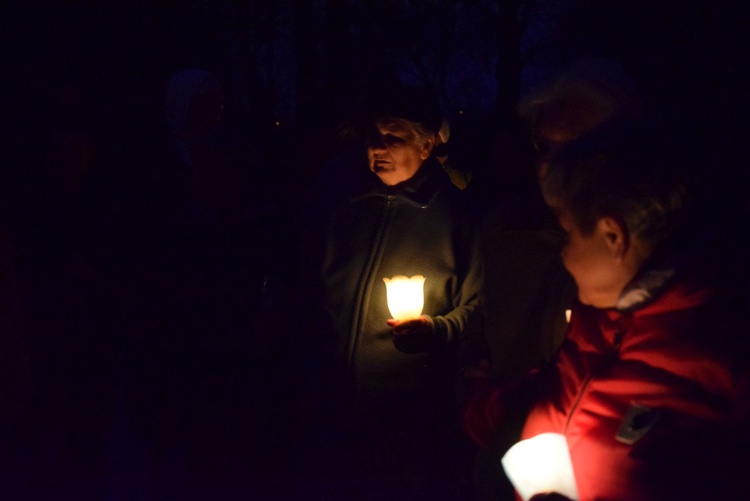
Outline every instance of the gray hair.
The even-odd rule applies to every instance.
[[[409,132],[409,139],[410,139],[417,143],[422,144],[435,140],[437,134],[422,124],[422,123],[403,118],[395,117],[378,118],[376,125],[378,126],[398,128]]]
[[[648,131],[643,125],[617,123],[570,144],[552,162],[539,181],[546,200],[553,207],[564,207],[572,216],[579,229],[585,234],[591,234],[598,220],[607,216],[614,217],[623,222],[630,233],[637,236],[654,252],[671,246],[671,242],[682,235],[685,225],[691,180],[676,168],[686,167],[677,159],[678,155],[666,139]]]

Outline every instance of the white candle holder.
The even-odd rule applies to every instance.
[[[416,275],[409,278],[402,275],[398,275],[391,278],[383,278],[386,286],[388,308],[393,318],[397,320],[405,320],[417,318],[421,315],[424,303],[424,287],[425,277],[421,275]]]
[[[579,498],[566,438],[563,434],[551,433],[544,433],[528,439],[520,441],[511,447],[502,458],[502,464],[507,476],[522,499],[527,501],[536,494],[555,492],[562,495],[573,501]]]

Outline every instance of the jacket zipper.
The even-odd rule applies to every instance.
[[[371,292],[374,272],[377,263],[379,263],[383,252],[387,232],[392,200],[396,197],[389,195],[386,198],[385,206],[368,261],[363,272],[357,294],[360,301],[355,313],[349,338],[348,354],[347,359],[347,370],[351,376],[355,376],[354,371],[354,356],[356,349],[364,330],[364,320]]]
[[[592,375],[590,373],[585,379],[576,397],[575,401],[568,414],[563,432],[564,435],[567,435],[567,431],[573,415],[576,411],[587,388],[592,379]],[[621,327],[616,330],[613,341],[613,348],[615,349],[615,353],[619,351],[624,333],[624,328]]]
[[[593,376],[588,375],[584,381],[582,386],[578,393],[575,401],[568,414],[565,425],[563,431],[563,435],[567,435],[567,431],[573,415],[576,411],[585,392]]]

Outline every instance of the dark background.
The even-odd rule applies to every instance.
[[[700,1],[480,0],[268,0],[264,1],[3,2],[0,8],[2,163],[0,177],[2,248],[0,354],[4,413],[0,499],[278,499],[294,474],[284,456],[293,448],[295,418],[281,401],[286,389],[279,369],[285,350],[264,311],[291,255],[302,198],[320,170],[348,144],[366,90],[401,81],[422,85],[436,94],[452,128],[449,150],[452,167],[472,173],[473,196],[487,211],[533,182],[529,141],[514,112],[519,97],[547,74],[579,57],[608,57],[633,73],[649,107],[685,133],[685,148],[697,148],[700,161],[684,166],[707,176],[711,202],[746,227],[748,170],[745,166],[748,104],[747,9],[741,2]],[[165,132],[164,95],[171,74],[190,67],[211,70],[225,91],[225,129],[241,152],[248,195],[257,214],[221,252],[232,252],[233,272],[247,279],[245,288],[220,287],[243,305],[208,357],[199,332],[183,343],[179,317],[194,298],[172,307],[165,298],[195,286],[197,282],[173,282],[182,269],[201,269],[206,255],[148,229],[152,213],[142,211],[142,200],[160,199],[148,173]],[[167,420],[187,410],[199,429],[170,427]],[[229,311],[223,303],[197,320],[207,323]],[[206,383],[205,398],[190,396],[195,387]],[[227,271],[208,267],[217,277]]]
[[[519,94],[554,68],[580,56],[604,56],[618,61],[634,74],[651,105],[694,116],[695,128],[724,149],[738,145],[741,117],[738,111],[747,105],[747,58],[745,53],[747,10],[735,2],[603,1],[577,0],[533,1],[504,0],[268,1],[56,2],[4,2],[2,8],[2,45],[5,118],[11,146],[23,150],[42,127],[66,113],[106,153],[128,142],[130,135],[157,130],[163,125],[164,87],[173,72],[191,67],[212,70],[225,89],[226,119],[265,151],[272,163],[262,170],[305,175],[326,157],[343,124],[356,112],[365,89],[398,79],[426,86],[440,97],[444,115],[452,121],[457,148],[469,151],[484,147],[497,128],[514,122],[514,110]],[[495,170],[503,166],[475,164],[464,168]],[[486,157],[474,155],[472,162],[487,163]]]

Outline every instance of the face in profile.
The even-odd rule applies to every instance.
[[[577,286],[579,299],[581,303],[600,308],[609,308],[615,306],[624,288],[633,277],[643,258],[635,246],[631,245],[629,252],[624,244],[623,230],[613,218],[606,217],[599,219],[591,233],[583,232],[568,210],[556,208],[559,223],[567,236],[561,255],[564,266],[575,280]]]
[[[376,127],[368,141],[367,152],[370,170],[376,174],[384,184],[392,186],[408,180],[415,175],[425,160],[429,157],[433,143],[431,139],[420,140],[414,128],[409,122],[402,120],[394,120],[387,123],[378,123]]]

